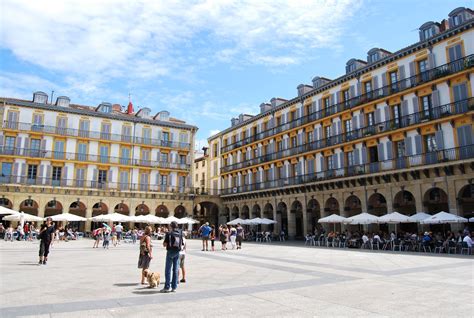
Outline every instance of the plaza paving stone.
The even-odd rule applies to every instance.
[[[301,242],[273,243],[247,243],[242,250],[219,251],[220,243],[216,252],[202,252],[199,240],[189,240],[186,261],[187,283],[179,285],[177,293],[160,294],[158,289],[149,289],[138,284],[141,275],[137,267],[138,245],[124,244],[108,249],[92,249],[92,240],[85,239],[78,241],[57,243],[53,246],[48,266],[37,266],[38,242],[0,242],[0,317],[149,317],[153,316],[188,317],[236,316],[243,317],[279,317],[283,316],[304,317],[473,317],[474,265],[472,256],[433,255],[306,247]],[[161,247],[161,241],[153,241],[155,249],[151,270],[161,272],[163,280],[165,250]]]

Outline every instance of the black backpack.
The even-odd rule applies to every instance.
[[[183,243],[182,236],[182,232],[179,230],[174,230],[169,233],[168,249],[179,250],[181,250],[181,247]]]

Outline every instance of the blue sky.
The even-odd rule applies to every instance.
[[[230,118],[243,112],[253,114],[258,113],[260,103],[268,101],[273,97],[292,98],[296,95],[296,86],[302,83],[310,84],[314,75],[335,78],[343,74],[346,61],[352,58],[366,59],[366,52],[373,47],[380,47],[392,52],[418,41],[418,27],[426,21],[442,21],[453,8],[472,5],[472,1],[431,0],[419,1],[412,0],[270,1],[127,1],[95,1],[91,0],[45,1],[1,0],[0,77],[0,96],[31,99],[33,91],[40,90],[70,97],[74,104],[97,105],[103,101],[127,105],[129,92],[135,107],[150,107],[154,113],[164,109],[171,111],[172,116],[198,126],[198,146],[202,147],[210,135],[230,126]]]

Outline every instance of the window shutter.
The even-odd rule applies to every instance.
[[[333,169],[337,169],[338,167],[338,154],[334,154],[332,155]]]
[[[41,164],[40,166],[39,164],[37,177],[36,182],[36,184],[39,185],[43,183],[43,177],[44,169],[44,165]]]
[[[372,81],[373,89],[374,91],[378,89],[378,76],[376,75],[377,76],[373,76]]]
[[[3,147],[4,143],[4,136],[2,135],[0,135],[0,147]]]
[[[15,162],[13,166],[12,177],[16,179],[13,179],[16,181],[14,181],[16,184],[19,170],[19,163],[17,162]]]
[[[473,135],[471,125],[466,125],[457,128],[458,142],[458,143],[460,147],[471,145],[473,144]]]
[[[381,73],[382,81],[382,87],[388,86],[387,85],[387,74],[385,71],[382,75]]]
[[[93,172],[92,181],[95,182],[97,182],[98,176],[98,171],[95,167],[93,170]]]
[[[355,165],[360,165],[360,156],[359,152],[360,152],[359,148],[355,148],[353,151],[354,157],[354,161]]]
[[[388,105],[384,107],[385,119],[385,121],[387,121],[391,120],[391,114],[390,105],[389,107]]]
[[[341,134],[342,132],[342,123],[343,122],[339,121],[337,123],[337,134]]]
[[[417,135],[413,138],[415,138],[415,144],[416,154],[421,154],[423,150],[422,147],[422,137],[421,135]]]
[[[456,58],[455,53],[455,47],[450,47],[448,50],[449,58],[449,62],[453,62]]]
[[[418,97],[416,95],[414,98],[413,96],[412,102],[413,100],[413,105],[414,113],[420,112],[419,111]]]
[[[110,169],[108,175],[108,180],[111,184],[113,181],[113,171],[114,170]]]
[[[435,133],[435,137],[438,150],[444,149],[444,141],[443,132],[444,131],[440,130]]]
[[[22,154],[21,144],[22,142],[22,137],[17,137],[16,140],[15,149],[16,147],[15,151],[16,149],[15,153],[18,154]]]
[[[439,90],[436,90],[432,91],[432,107],[435,108],[439,106],[440,106],[440,99]]]
[[[67,176],[68,171],[68,167],[66,166],[62,168],[61,182],[62,186],[66,186],[67,184],[68,174]]]
[[[44,184],[51,184],[52,176],[52,167],[51,165],[47,165],[45,180],[46,179],[43,183]]]
[[[356,96],[355,93],[355,86],[353,85],[351,85],[349,89],[349,94],[350,98],[354,98]],[[358,83],[358,87],[360,84],[361,83]]]
[[[339,155],[339,168],[344,168],[344,152],[340,152]]]
[[[378,161],[383,161],[385,160],[384,151],[384,145],[383,143],[379,143],[377,146],[378,154]]]
[[[303,132],[299,134],[298,135],[298,144],[299,146],[303,145]]]
[[[354,130],[358,129],[358,116],[353,116],[351,120],[352,122],[352,129]]]
[[[331,107],[333,105],[335,105],[335,103],[339,103],[339,93],[335,94],[334,95],[334,93],[330,95],[330,103]],[[335,96],[336,94],[336,102],[335,100]]]
[[[362,95],[362,84],[361,82],[357,82],[357,87],[356,85],[357,89],[357,94],[358,96]]]
[[[320,161],[319,165],[320,167],[320,171],[324,171],[324,157],[322,156],[320,157]]]
[[[47,140],[43,139],[41,141],[41,149],[43,152],[46,151],[46,141]]]
[[[366,147],[362,147],[361,149],[362,155],[362,164],[366,164],[367,162],[367,149]]]
[[[320,111],[322,108],[322,99],[321,97],[318,101],[318,104],[317,111]]]
[[[21,170],[20,175],[23,180],[23,177],[25,177],[27,173],[27,167],[26,163],[22,163],[21,166]]]
[[[318,140],[321,140],[322,138],[322,134],[323,136],[322,132],[322,128],[321,125],[318,129]]]
[[[173,142],[174,140],[174,133],[172,132],[170,132],[170,141]]]
[[[400,65],[398,70],[401,83],[400,87],[402,88],[400,89],[404,89],[406,88],[406,84],[405,77],[406,79],[405,67],[404,65]]]
[[[30,149],[30,138],[26,137],[25,136],[24,147],[22,148],[26,149]]]
[[[405,146],[405,155],[409,156],[413,155],[412,145],[411,141],[411,137],[406,137],[404,142]]]
[[[409,63],[409,67],[410,77],[412,77],[416,75],[416,73],[415,62],[411,62]],[[413,83],[415,82],[412,78],[411,82]]]
[[[392,160],[393,158],[393,143],[392,141],[388,141],[386,145],[387,149],[387,160]]]
[[[337,133],[336,127],[336,123],[332,123],[331,126],[331,136],[335,136]]]
[[[358,117],[359,117],[359,128],[361,128],[365,127],[365,116],[362,112]]]
[[[408,100],[403,100],[401,106],[401,114],[402,116],[406,116],[409,115],[408,104]]]
[[[381,118],[381,109],[377,108],[375,111],[375,123],[377,124],[381,122],[382,121]]]
[[[436,67],[435,58],[434,54],[433,53],[429,53],[427,59],[428,68],[431,69],[435,68]]]

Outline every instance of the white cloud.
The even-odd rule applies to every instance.
[[[210,137],[220,132],[220,130],[216,129],[214,129],[210,131],[209,136]]]

